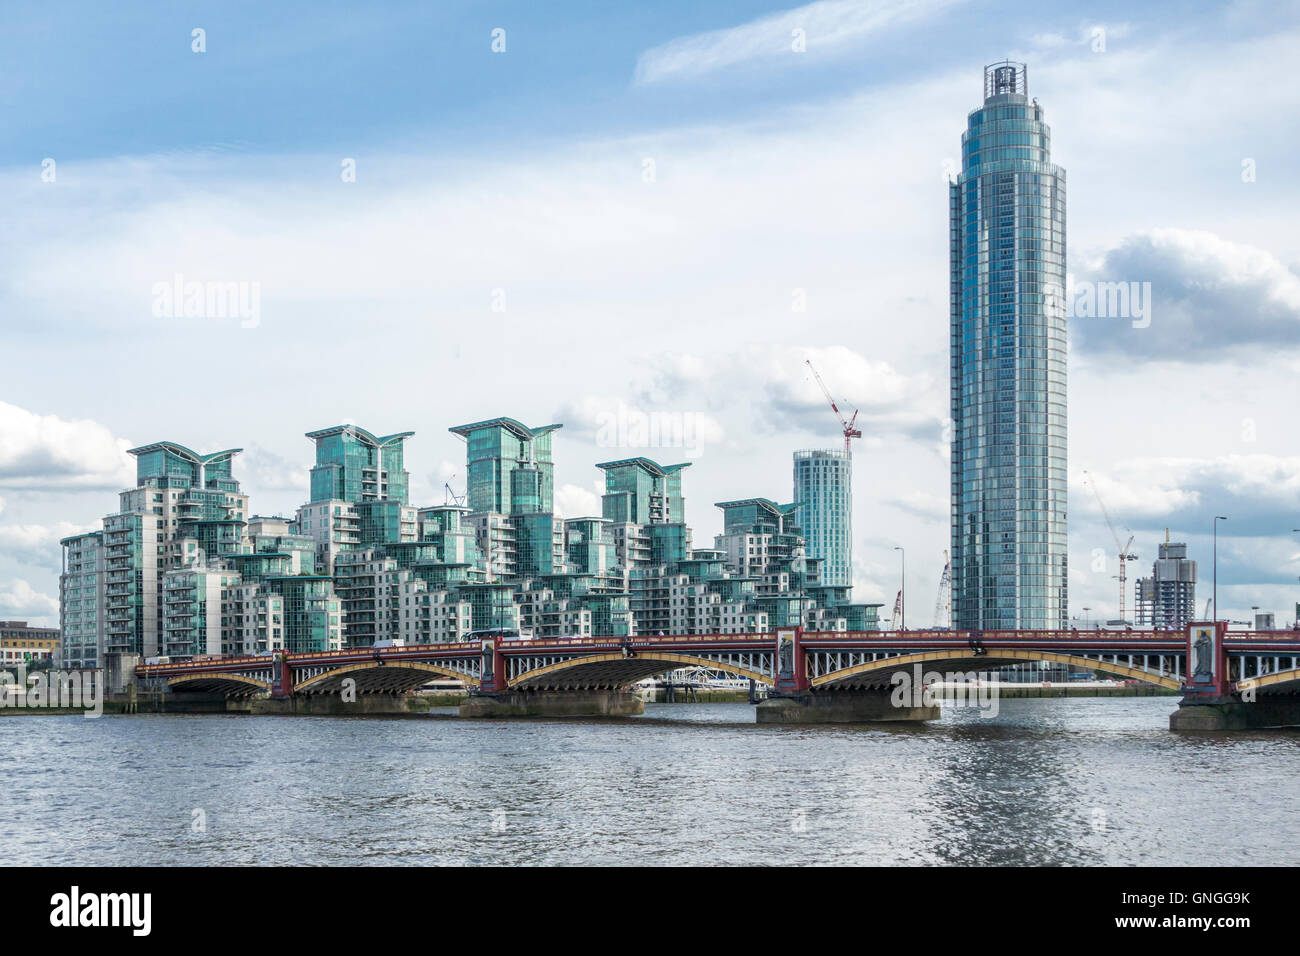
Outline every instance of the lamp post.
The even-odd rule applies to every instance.
[[[1213,533],[1213,566],[1212,601],[1213,607],[1214,621],[1217,625],[1218,618],[1217,605],[1217,521],[1222,520],[1228,520],[1226,516],[1215,516],[1212,523]]]
[[[905,549],[901,546],[895,546],[894,550],[898,550],[900,553],[901,584],[900,591],[901,618],[902,630],[906,631],[905,596]]]

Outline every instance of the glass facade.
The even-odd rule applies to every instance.
[[[984,105],[970,113],[962,141],[962,173],[950,187],[951,315],[951,494],[953,626],[960,630],[1067,628],[1066,323],[1062,292],[1066,283],[1065,171],[1050,162],[1050,132],[1037,101],[1028,98],[1026,66],[1005,61],[985,68]]]
[[[690,465],[685,463],[662,466],[648,458],[635,458],[597,464],[605,473],[605,493],[602,497],[602,516],[614,522],[643,524],[681,523],[685,521],[681,471]]]
[[[499,418],[450,428],[451,432],[465,438],[467,443],[467,507],[474,513],[520,514],[552,511],[554,485],[552,453],[552,433],[561,427],[558,423],[532,429],[513,419]]]
[[[350,502],[390,500],[408,504],[409,476],[404,467],[404,441],[414,433],[406,432],[385,436],[376,436],[361,428],[351,425],[341,425],[306,434],[316,443],[316,465],[311,469],[310,486],[311,501],[340,500]]]
[[[822,559],[821,579],[825,586],[850,587],[852,583],[852,495],[851,491],[852,463],[849,453],[842,450],[803,450],[794,452],[794,502],[798,507],[796,519],[805,536],[808,557]]]

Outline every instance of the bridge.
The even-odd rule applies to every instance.
[[[1171,727],[1205,730],[1300,724],[1300,631],[1228,632],[1225,622],[1193,624],[1184,631],[928,631],[812,632],[794,628],[765,634],[648,636],[537,640],[490,640],[250,657],[226,657],[138,666],[137,679],[179,695],[193,692],[303,702],[327,698],[361,703],[401,697],[433,679],[462,681],[471,696],[461,708],[462,716],[618,716],[641,713],[644,705],[627,688],[636,681],[682,667],[704,666],[769,686],[771,694],[756,710],[759,723],[915,721],[937,718],[939,709],[923,689],[934,681],[975,677],[1009,665],[1048,661],[1151,684],[1185,695]]]

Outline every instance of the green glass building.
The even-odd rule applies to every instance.
[[[467,506],[472,513],[492,512],[506,515],[553,511],[554,469],[552,458],[552,433],[562,427],[559,423],[531,428],[511,418],[502,417],[450,428],[451,432],[465,438],[467,445]]]
[[[345,424],[310,432],[305,435],[316,443],[316,463],[310,474],[310,501],[341,500],[351,502],[390,500],[408,504],[409,475],[404,466],[404,441],[415,433],[408,431],[385,436],[376,436],[364,429],[350,424]]]
[[[828,586],[847,587],[852,586],[852,460],[849,452],[841,449],[796,450],[793,457],[794,502],[798,505],[797,520],[806,540],[807,556],[822,559],[822,582]]]
[[[685,521],[681,471],[690,465],[685,463],[662,466],[648,458],[639,457],[596,464],[605,474],[605,493],[602,497],[602,514],[609,521],[642,524],[681,523]]]

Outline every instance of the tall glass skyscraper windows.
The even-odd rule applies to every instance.
[[[1066,325],[1061,291],[1065,288],[1065,171],[1050,162],[1050,132],[1038,102],[1028,99],[1026,66],[1005,61],[985,68],[984,105],[971,113],[962,140],[963,171],[950,188],[952,486],[951,490],[953,619],[956,629],[1053,629],[1067,626],[1066,463]]]

